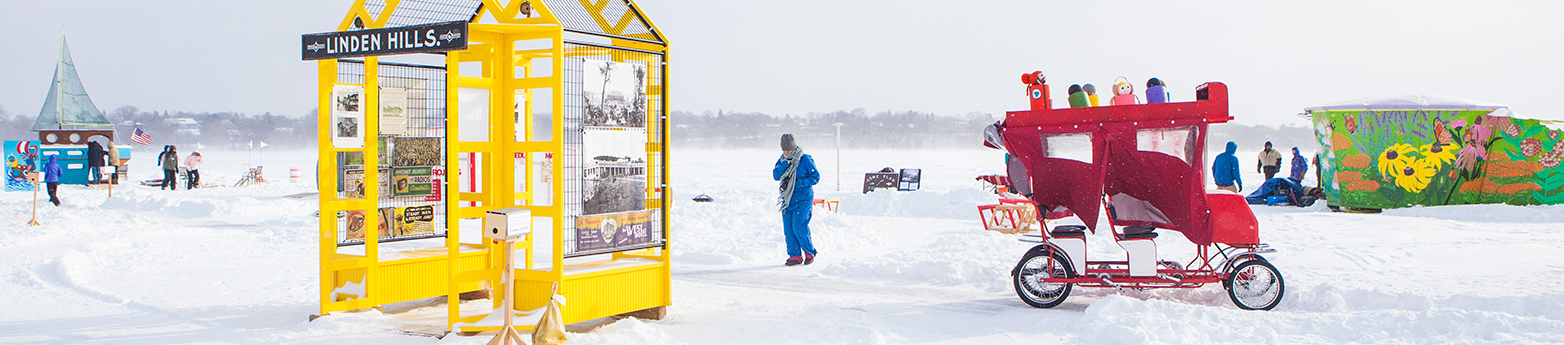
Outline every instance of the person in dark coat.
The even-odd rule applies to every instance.
[[[57,195],[57,191],[59,183],[59,179],[62,174],[62,171],[57,161],[57,155],[50,155],[47,162],[43,167],[44,182],[46,183],[48,196],[50,197],[49,201],[56,206],[59,206],[61,203]]]
[[[1236,193],[1242,191],[1242,184],[1237,160],[1235,154],[1237,150],[1237,144],[1231,141],[1227,143],[1225,152],[1218,155],[1214,160],[1212,168],[1213,178],[1219,189],[1227,190]]]
[[[812,263],[817,252],[813,246],[808,224],[812,216],[813,196],[812,186],[819,182],[820,176],[811,156],[803,153],[803,149],[796,144],[792,134],[784,134],[781,139],[781,147],[783,154],[774,165],[773,178],[779,182],[779,192],[778,203],[784,218],[784,229],[787,251],[790,257],[785,262],[785,266],[807,265]]]
[[[1308,171],[1308,160],[1301,155],[1298,148],[1294,147],[1292,150],[1293,156],[1291,162],[1290,176],[1297,184],[1302,182],[1306,172]]]
[[[104,160],[106,153],[102,145],[95,141],[89,141],[87,154],[88,158],[88,165],[90,177],[90,183],[94,184],[101,183],[102,179],[102,175],[101,170],[104,165]]]
[[[179,161],[176,147],[172,145],[166,145],[164,150],[159,156],[157,160],[159,165],[162,166],[164,173],[164,179],[159,189],[177,190],[176,177]]]

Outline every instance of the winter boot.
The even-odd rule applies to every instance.
[[[794,266],[798,265],[803,264],[804,260],[804,259],[800,257],[795,256],[787,259],[785,263],[785,266]]]
[[[805,254],[804,260],[802,264],[805,265],[811,265],[814,260],[815,255],[811,254]]]

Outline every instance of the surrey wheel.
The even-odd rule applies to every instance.
[[[1028,252],[1013,270],[1012,275],[1015,289],[1019,297],[1028,304],[1037,308],[1052,308],[1063,302],[1071,291],[1072,283],[1047,283],[1042,280],[1049,277],[1062,278],[1074,278],[1075,274],[1062,252],[1052,251],[1045,248],[1036,248]]]
[[[1248,310],[1270,310],[1278,304],[1284,294],[1284,279],[1277,269],[1265,260],[1247,260],[1237,265],[1230,275],[1229,281],[1226,285],[1230,298],[1238,307]]]

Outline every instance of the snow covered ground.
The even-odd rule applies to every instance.
[[[1275,311],[1259,312],[1236,309],[1218,285],[1195,289],[1136,291],[1077,288],[1063,305],[1053,309],[1031,309],[1015,296],[1007,274],[1029,245],[1009,236],[980,230],[975,205],[993,202],[972,177],[1001,171],[999,151],[852,151],[842,154],[841,192],[836,191],[835,153],[808,147],[823,172],[816,196],[841,198],[841,214],[816,210],[812,226],[820,256],[812,266],[787,267],[770,169],[778,151],[674,151],[674,304],[665,320],[598,320],[570,326],[572,344],[742,344],[1271,343],[1542,343],[1564,340],[1564,295],[1553,288],[1564,274],[1557,250],[1564,246],[1564,206],[1522,207],[1489,205],[1400,209],[1375,215],[1330,213],[1322,204],[1311,208],[1257,207],[1262,239],[1280,251],[1267,256],[1286,278],[1287,294]],[[62,207],[40,204],[38,227],[28,227],[32,193],[0,193],[0,344],[151,344],[186,343],[483,344],[490,336],[435,338],[406,333],[440,329],[443,306],[413,303],[386,308],[386,312],[339,313],[308,323],[307,316],[318,311],[315,199],[287,197],[313,191],[314,151],[267,153],[269,185],[170,191],[126,184],[113,191],[74,186],[61,187]],[[884,167],[924,169],[922,191],[859,193],[861,174]],[[246,154],[209,152],[203,172],[210,185],[237,181]],[[1176,232],[1164,231],[1158,241],[1164,258],[1187,259],[1194,251]],[[1088,244],[1094,258],[1123,255],[1107,234],[1100,234]],[[287,184],[287,167],[304,168],[304,184]],[[155,168],[141,163],[133,179],[157,178]],[[702,192],[717,199],[712,204],[686,201]],[[1249,173],[1246,189],[1258,187],[1260,176]],[[1254,152],[1239,153],[1240,162],[1249,162]]]

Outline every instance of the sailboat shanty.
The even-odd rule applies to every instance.
[[[39,133],[41,156],[56,155],[62,169],[61,184],[90,184],[88,159],[89,143],[96,137],[106,138],[111,143],[116,141],[114,126],[94,104],[85,90],[70,54],[63,34],[60,55],[50,88],[38,117],[31,129]],[[100,140],[98,144],[107,150],[118,150],[120,162],[105,164],[103,172],[103,182],[117,183],[127,172],[125,163],[130,159],[130,145],[108,145]]]

